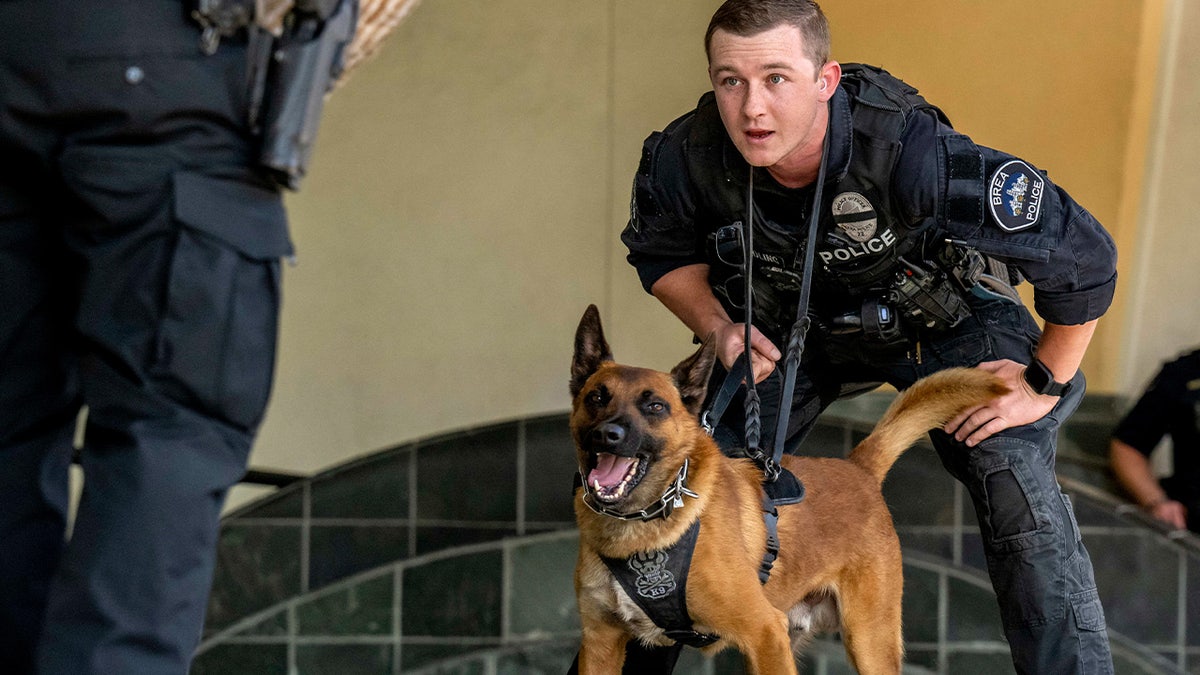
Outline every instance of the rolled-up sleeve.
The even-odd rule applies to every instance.
[[[1065,224],[1059,245],[1051,251],[1049,260],[1041,264],[1024,262],[1019,266],[1034,285],[1034,303],[1037,313],[1048,322],[1064,325],[1084,324],[1103,315],[1111,304],[1116,287],[1116,247],[1111,237],[1089,212],[1060,190],[1060,201],[1063,205]]]

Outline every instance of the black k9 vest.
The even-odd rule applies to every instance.
[[[878,68],[860,64],[843,64],[842,87],[850,99],[850,120],[838,119],[839,109],[831,105],[830,125],[853,128],[849,139],[830,137],[829,143],[849,144],[850,161],[845,174],[828,176],[822,199],[814,281],[822,296],[860,297],[890,277],[898,267],[897,257],[915,250],[928,223],[906,223],[891,193],[891,177],[901,151],[901,139],[909,119],[918,110],[932,110],[943,123],[950,124],[944,114],[918,94],[916,89]],[[755,275],[755,313],[769,325],[789,326],[796,308],[783,277],[794,278],[799,272],[803,256],[802,241],[811,201],[810,189],[798,190],[793,197],[780,199],[760,189],[756,179]],[[709,91],[699,101],[688,139],[688,169],[702,206],[697,212],[706,214],[698,229],[709,232],[746,219],[747,165],[729,139],[718,113],[715,96]],[[725,281],[739,270],[714,258],[711,241],[706,247],[712,261],[710,281],[718,296],[724,295]],[[814,309],[822,311],[818,300]]]

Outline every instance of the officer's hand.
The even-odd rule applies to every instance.
[[[751,363],[755,383],[763,381],[775,367],[775,363],[781,356],[780,350],[755,327],[751,327]],[[716,347],[718,356],[727,369],[731,369],[745,351],[745,323],[729,323],[716,331]]]
[[[1186,516],[1187,511],[1183,504],[1177,501],[1171,500],[1164,500],[1148,509],[1149,513],[1155,518],[1166,523],[1176,529],[1186,529],[1187,525]]]
[[[1007,359],[980,363],[977,368],[993,373],[1000,377],[1009,388],[1009,392],[994,399],[983,405],[964,411],[945,425],[944,431],[969,447],[973,447],[985,439],[1005,429],[1031,423],[1045,416],[1059,402],[1059,397],[1036,394],[1025,381],[1023,377],[1025,366]]]

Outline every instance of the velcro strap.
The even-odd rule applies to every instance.
[[[942,145],[941,152],[945,154],[943,161],[946,168],[946,187],[943,202],[942,222],[955,223],[971,231],[981,226],[983,221],[985,200],[985,169],[982,155],[975,145],[968,137],[960,135],[942,136]]]

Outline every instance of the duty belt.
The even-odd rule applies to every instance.
[[[990,268],[1000,269],[1003,265],[990,260],[962,241],[946,239],[942,248],[918,263],[912,263],[901,255],[889,285],[870,289],[863,293],[861,305],[827,318],[827,330],[833,336],[861,334],[870,341],[885,344],[894,344],[905,340],[915,331],[943,331],[953,327],[972,314],[970,299],[1000,300],[1021,304],[1020,297],[1007,281],[984,271]]]
[[[196,0],[196,6],[191,12],[191,16],[201,27],[200,49],[203,53],[210,56],[215,53],[222,38],[232,37],[255,22],[256,12],[256,0]]]

